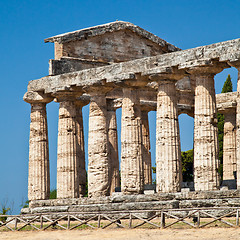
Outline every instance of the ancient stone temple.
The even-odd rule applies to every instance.
[[[135,208],[171,207],[179,206],[173,201],[162,202],[174,198],[177,192],[181,192],[182,182],[181,149],[178,116],[184,112],[194,118],[194,192],[189,192],[193,199],[200,195],[193,195],[200,191],[205,192],[201,196],[206,199],[206,192],[210,192],[218,199],[219,195],[229,197],[232,193],[219,194],[220,184],[219,174],[217,112],[223,113],[225,117],[224,134],[224,168],[223,181],[226,186],[240,188],[240,112],[239,83],[237,93],[215,94],[214,76],[226,68],[233,67],[240,69],[240,39],[184,50],[178,48],[147,31],[128,22],[118,21],[59,35],[44,40],[55,44],[55,59],[49,60],[49,75],[40,79],[29,82],[27,91],[24,96],[24,100],[31,104],[31,116],[29,150],[29,168],[28,195],[31,210],[41,206],[58,207],[58,211],[69,211],[85,209],[92,203],[107,204],[113,203],[117,196],[123,196],[116,202],[138,202]],[[48,144],[48,133],[46,105],[54,100],[59,103],[57,166],[57,200],[49,200],[50,184]],[[143,194],[146,187],[152,184],[152,177],[148,115],[149,111],[156,111],[156,192],[151,195]],[[89,104],[88,153],[84,152],[84,142],[82,108]],[[122,108],[121,123],[121,133],[117,131],[116,109]],[[118,144],[118,134],[121,134],[121,159],[119,159]],[[86,174],[88,178],[88,198],[84,198],[86,182]],[[85,168],[85,154],[88,154],[88,169]],[[236,191],[234,197],[240,197],[240,192]],[[121,193],[114,194],[119,188]],[[121,205],[113,205],[119,209]]]

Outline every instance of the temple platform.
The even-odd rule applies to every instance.
[[[151,194],[129,195],[124,195],[121,193],[115,193],[111,196],[106,197],[92,198],[54,199],[48,200],[39,200],[31,201],[29,208],[23,208],[21,211],[22,214],[32,214],[47,213],[74,212],[103,213],[116,212],[143,211],[148,210],[157,211],[167,209],[211,208],[214,208],[240,207],[240,190],[218,190],[216,191],[200,191],[172,193],[159,193]]]

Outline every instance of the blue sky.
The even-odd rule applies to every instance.
[[[118,20],[129,21],[155,34],[180,48],[185,49],[233,39],[240,37],[240,1],[235,0],[227,1],[218,0],[204,1],[188,0],[183,1],[139,0],[90,1],[56,0],[26,1],[0,0],[0,75],[1,85],[0,104],[1,108],[0,127],[0,141],[1,151],[0,160],[1,164],[0,181],[0,204],[7,199],[9,203],[14,201],[14,214],[19,212],[21,203],[27,199],[28,146],[30,105],[24,102],[22,98],[27,89],[28,81],[42,77],[48,74],[48,60],[53,58],[53,44],[44,44],[43,39],[57,34]],[[50,151],[51,183],[51,188],[55,188],[56,182],[56,165],[57,137],[58,103],[50,103],[48,107],[48,116]],[[192,148],[193,132],[193,119],[181,114],[180,121],[182,149],[187,150]],[[227,74],[231,74],[235,91],[236,89],[237,73],[236,69],[227,69],[215,77],[216,92],[220,93]],[[151,136],[152,143],[154,143],[155,115],[152,111],[150,114]],[[84,123],[87,130],[87,117],[88,109],[84,107]],[[154,144],[152,144],[152,152],[154,157]]]

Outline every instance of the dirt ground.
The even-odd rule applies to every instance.
[[[74,230],[70,231],[58,230],[51,231],[51,230],[34,232],[32,231],[10,232],[0,232],[0,239],[3,240],[79,240],[94,240],[105,239],[109,240],[113,239],[120,240],[158,240],[156,239],[167,240],[171,239],[178,240],[180,239],[189,240],[199,239],[204,240],[218,240],[220,239],[225,240],[232,239],[230,240],[240,239],[240,228],[207,228],[205,229],[158,229],[160,230],[152,229],[135,229],[137,230],[129,229],[125,230],[121,229],[89,230]]]

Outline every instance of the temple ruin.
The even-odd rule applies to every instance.
[[[238,95],[240,88],[239,84],[236,92],[215,95],[214,76],[230,66],[240,70],[240,39],[228,41],[186,50],[182,50],[139,27],[127,22],[118,21],[59,35],[44,40],[55,44],[55,59],[49,60],[49,76],[29,82],[27,91],[23,100],[31,104],[31,122],[30,126],[28,194],[30,209],[23,211],[41,211],[39,207],[48,207],[48,211],[52,211],[54,205],[57,211],[81,210],[84,204],[84,210],[92,204],[99,203],[98,210],[105,204],[127,202],[126,208],[132,208],[133,202],[136,209],[178,206],[175,197],[183,199],[209,199],[240,198],[240,191],[220,191],[218,145],[217,112],[223,113],[225,117],[224,131],[223,182],[226,187],[240,189],[240,101]],[[194,118],[194,191],[188,192],[181,190],[182,182],[181,150],[178,117],[183,112]],[[49,200],[50,184],[47,117],[46,105],[52,101],[59,102],[57,165],[57,200]],[[148,116],[148,111],[156,111],[156,193],[144,194],[145,187],[152,184],[152,165],[151,161]],[[82,107],[89,104],[88,153],[84,152],[84,143]],[[121,125],[121,162],[119,165],[116,114],[117,108],[122,108]],[[86,174],[88,174],[88,198],[83,198],[86,184]],[[88,169],[85,168],[85,153],[88,155]],[[115,190],[120,188],[121,192],[115,195]],[[80,208],[70,208],[74,205]]]

